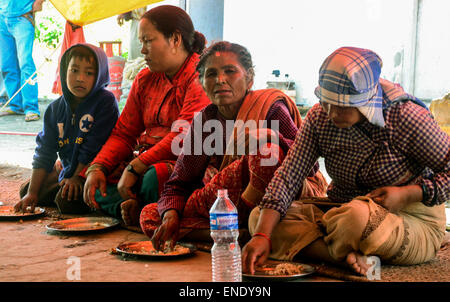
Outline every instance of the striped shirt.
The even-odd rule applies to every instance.
[[[348,202],[357,196],[364,195],[377,188],[385,186],[413,184],[420,184],[424,192],[422,201],[427,207],[450,201],[450,137],[442,131],[427,110],[409,101],[394,104],[385,111],[385,127],[378,127],[366,120],[346,129],[337,128],[330,120],[319,104],[314,105],[309,111],[283,164],[276,172],[267,189],[261,205],[265,208],[277,210],[283,217],[294,198],[301,189],[302,183],[319,157],[323,157],[327,172],[332,180],[327,192],[330,199],[336,202]]]

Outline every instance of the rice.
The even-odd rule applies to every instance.
[[[302,267],[300,264],[284,263],[280,263],[272,270],[268,271],[268,274],[271,275],[292,275],[300,273],[302,269]]]

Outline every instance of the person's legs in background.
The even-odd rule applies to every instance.
[[[32,23],[24,17],[18,17],[11,29],[16,41],[16,46],[21,78],[20,79],[20,87],[36,72],[36,68],[32,54],[33,52],[34,36],[35,29]],[[26,115],[35,114],[39,117],[40,114],[38,104],[38,87],[36,82],[34,85],[28,84],[24,86],[21,92],[22,98],[22,108]]]
[[[2,73],[6,90],[9,97],[12,97],[35,72],[36,70],[32,55],[34,39],[34,27],[31,22],[24,17],[14,17],[12,18],[1,18],[0,23],[0,43],[9,51],[2,51],[0,58],[0,66]],[[9,105],[9,109],[18,115],[24,113],[35,117],[28,120],[38,120],[40,114],[38,104],[38,86],[27,84],[22,89],[12,100]]]
[[[1,74],[1,68],[0,71],[0,106],[2,106],[6,103],[8,98],[7,95],[5,87],[4,88],[3,78]]]
[[[0,51],[0,67],[5,87],[8,97],[12,97],[16,91],[20,88],[20,73],[19,64],[17,58],[17,53],[15,39],[11,33],[9,24],[6,22],[11,18],[0,17],[0,44],[4,51]],[[21,94],[18,94],[9,104],[9,110],[13,111],[13,114],[23,114]]]

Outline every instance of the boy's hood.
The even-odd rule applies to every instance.
[[[74,97],[67,87],[67,70],[69,62],[68,57],[69,50],[77,46],[82,46],[90,49],[94,53],[97,64],[97,77],[93,87],[89,94],[83,99],[87,100],[98,91],[108,86],[110,82],[110,78],[108,64],[108,59],[104,51],[100,48],[90,44],[86,43],[76,44],[67,49],[63,55],[61,59],[60,66],[60,76],[61,84],[63,95],[67,102],[71,102]]]

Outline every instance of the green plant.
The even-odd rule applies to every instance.
[[[45,16],[47,17],[42,17],[41,22],[36,26],[35,31],[35,39],[40,43],[45,44],[49,48],[53,49],[57,47],[63,32],[63,26],[57,22],[51,17]]]
[[[128,52],[123,52],[121,56],[125,59],[127,60],[128,58]]]

